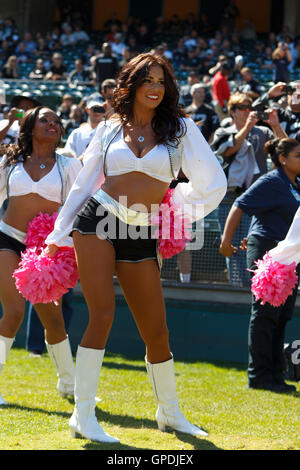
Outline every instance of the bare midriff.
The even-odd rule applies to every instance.
[[[132,172],[122,175],[106,177],[105,182],[102,184],[101,189],[114,199],[129,208],[143,212],[151,212],[151,206],[160,204],[170,184],[155,179],[147,175],[137,172]],[[137,204],[141,206],[141,208],[137,208]]]
[[[46,199],[36,194],[31,193],[23,196],[13,196],[9,198],[8,206],[6,211],[3,217],[3,221],[7,224],[21,231],[26,233],[29,222],[41,212],[44,213],[52,214],[59,211],[60,204]]]

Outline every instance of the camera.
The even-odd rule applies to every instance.
[[[292,87],[291,85],[285,85],[282,89],[282,91],[286,94],[292,94],[296,91],[296,87]]]
[[[269,119],[269,113],[264,111],[257,111],[257,119],[265,121]]]
[[[24,114],[24,111],[22,109],[18,109],[17,111],[16,109],[15,116],[15,117],[19,118],[23,118]]]

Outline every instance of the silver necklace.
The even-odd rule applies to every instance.
[[[46,166],[43,162],[40,166],[40,169],[45,169],[46,167]]]
[[[143,143],[145,139],[144,138],[141,134],[138,138],[138,141],[141,143]]]

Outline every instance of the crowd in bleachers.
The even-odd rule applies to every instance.
[[[220,69],[222,63],[226,62],[229,67],[228,81],[231,90],[238,89],[252,93],[252,98],[258,97],[270,81],[288,81],[296,79],[300,70],[300,32],[292,34],[286,26],[277,34],[272,32],[263,36],[257,34],[253,25],[248,21],[241,32],[237,33],[231,18],[230,22],[225,14],[217,31],[211,26],[206,15],[202,14],[198,21],[192,13],[182,22],[175,14],[168,22],[160,17],[156,19],[155,25],[151,28],[140,19],[128,18],[127,22],[121,22],[113,13],[101,31],[89,31],[86,23],[79,20],[80,15],[64,13],[61,22],[55,25],[51,31],[33,34],[27,31],[21,36],[13,18],[0,19],[0,79],[12,81],[6,86],[8,98],[30,87],[35,96],[56,97],[55,104],[66,94],[71,94],[77,103],[87,95],[91,95],[95,90],[99,91],[103,80],[116,77],[118,70],[133,56],[140,52],[153,50],[168,57],[172,63],[180,86],[182,104],[186,107],[192,104],[191,85],[202,82],[207,90],[205,102],[211,105],[213,77]],[[285,75],[278,75],[278,69],[287,71]],[[19,83],[29,79],[35,83],[31,84]],[[281,57],[281,52],[287,56]]]

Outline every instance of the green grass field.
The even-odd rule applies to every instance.
[[[107,354],[104,360],[99,383],[98,395],[102,400],[97,406],[97,417],[107,432],[120,439],[121,443],[112,445],[99,444],[81,439],[72,439],[69,432],[68,420],[73,410],[73,402],[62,398],[56,393],[56,373],[47,353],[40,358],[32,358],[25,350],[13,348],[0,378],[0,391],[4,398],[9,402],[9,406],[0,408],[0,450],[138,450],[142,449],[161,450],[300,450],[300,383],[296,393],[283,395],[264,391],[247,389],[247,380],[245,368],[232,364],[214,364],[202,362],[187,363],[176,362],[177,389],[181,407],[186,417],[209,432],[207,438],[196,438],[175,432],[163,433],[158,430],[155,419],[156,405],[143,360],[130,359],[115,355]]]

